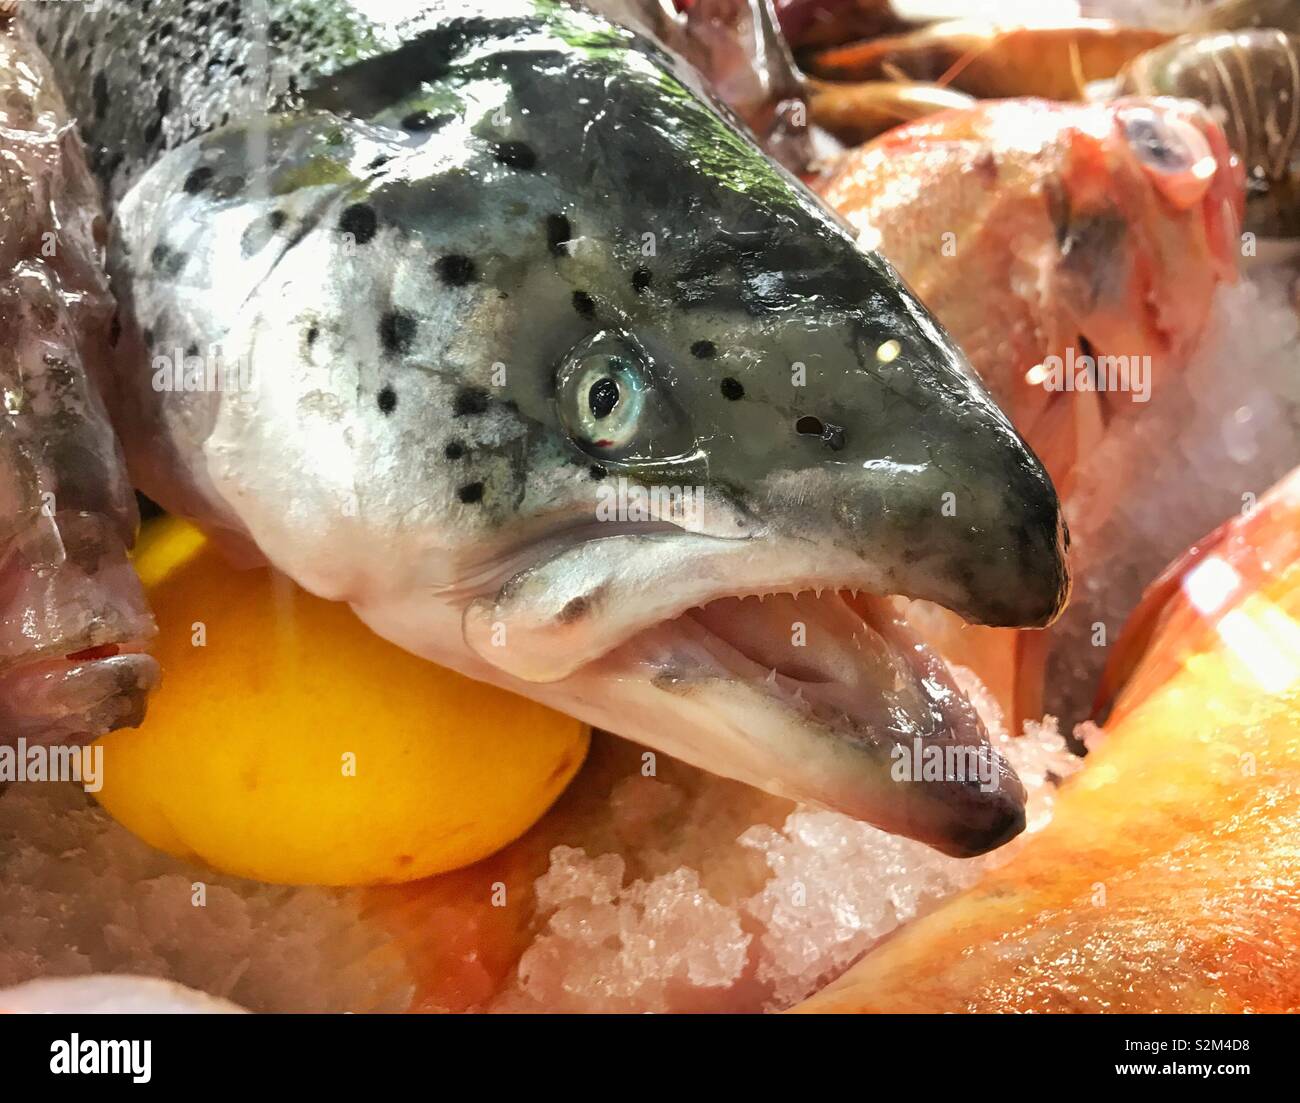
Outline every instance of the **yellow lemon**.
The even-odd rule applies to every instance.
[[[145,527],[135,560],[157,614],[160,634],[155,652],[165,673],[142,727],[104,736],[104,785],[97,798],[115,818],[145,841],[177,856],[198,858],[225,872],[270,882],[344,885],[409,880],[467,865],[496,851],[526,831],[559,795],[585,758],[590,733],[583,724],[513,694],[481,684],[410,655],[376,636],[344,605],[318,599],[269,569],[233,571],[195,528],[172,518]]]

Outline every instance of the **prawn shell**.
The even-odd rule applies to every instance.
[[[894,127],[941,111],[965,109],[974,105],[974,98],[962,92],[931,83],[879,81],[848,84],[814,83],[809,102],[811,120],[849,146],[865,143]]]
[[[831,80],[912,80],[936,82],[984,99],[1035,96],[1059,100],[1081,100],[1086,83],[1115,76],[1130,60],[1168,40],[1169,34],[1155,29],[1126,27],[1106,20],[1080,19],[1042,27],[1003,26],[970,20],[945,21],[916,32],[879,38],[821,51],[810,58],[810,72]]]

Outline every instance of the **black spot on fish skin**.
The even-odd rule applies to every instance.
[[[715,343],[709,340],[705,339],[693,343],[690,350],[693,356],[699,359],[711,359],[716,356],[717,350]]]
[[[443,283],[449,286],[464,286],[474,281],[477,276],[477,267],[471,258],[458,254],[451,254],[438,259],[435,266],[437,272]]]
[[[827,447],[834,451],[842,450],[846,442],[846,432],[844,428],[827,422],[810,415],[805,415],[798,419],[795,426],[796,432],[802,435],[818,436]]]
[[[560,624],[572,624],[586,616],[590,610],[590,600],[584,596],[579,596],[569,600],[562,608],[556,618]]]
[[[467,450],[465,446],[461,441],[454,440],[445,445],[444,454],[447,459],[455,461],[463,458],[466,454]]]
[[[319,335],[319,329],[317,325],[311,324],[307,330],[305,336],[307,345],[309,349],[313,347]]]
[[[456,394],[453,407],[453,414],[458,417],[481,415],[488,409],[490,398],[487,392],[482,388],[470,386],[461,388]]]
[[[339,218],[338,229],[343,233],[350,234],[357,244],[366,244],[376,235],[377,219],[373,208],[367,204],[357,202],[344,209]]]
[[[462,486],[458,489],[457,496],[462,503],[469,504],[480,502],[483,496],[484,486],[483,482],[474,482]]]
[[[721,381],[720,388],[723,397],[731,401],[735,401],[743,398],[745,392],[742,384],[737,380],[731,377],[727,377]]]
[[[652,274],[649,268],[641,266],[634,271],[632,279],[632,286],[635,292],[639,294],[645,291],[651,286],[652,280]]]
[[[432,115],[422,109],[410,113],[403,118],[400,123],[402,129],[413,132],[432,132],[440,129],[455,119],[454,115],[445,113]]]
[[[150,258],[152,267],[158,272],[168,277],[174,278],[180,274],[187,260],[187,254],[172,250],[163,243],[158,243],[152,251]]]
[[[95,73],[92,83],[92,93],[94,114],[97,119],[103,118],[107,111],[109,103],[107,80],[103,71]]]
[[[386,385],[377,393],[377,405],[380,412],[387,416],[392,414],[397,405],[397,396],[395,391],[391,386]]]
[[[535,168],[538,160],[536,152],[527,143],[516,141],[499,142],[494,149],[494,157],[498,162],[511,168],[527,171]]]
[[[214,170],[206,166],[201,166],[196,168],[188,174],[183,184],[183,189],[187,194],[194,195],[204,190],[210,183],[214,177]]]
[[[572,227],[568,218],[560,214],[552,214],[547,217],[546,224],[549,251],[554,256],[560,257],[567,256],[569,252],[568,244],[572,237]]]
[[[604,479],[608,473],[606,469],[598,465],[591,465],[588,469],[588,473],[591,479],[597,481]]]
[[[154,342],[154,333],[151,327],[145,327],[142,333],[143,342],[146,348],[151,348]]]
[[[381,316],[378,329],[382,347],[387,355],[397,355],[406,353],[409,349],[417,327],[416,319],[399,311],[390,311]]]
[[[575,310],[581,316],[589,319],[594,317],[596,310],[596,304],[590,294],[583,290],[573,291],[572,302]]]

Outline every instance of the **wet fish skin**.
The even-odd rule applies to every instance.
[[[414,22],[375,28],[339,10],[331,37],[283,35],[301,4],[259,5],[243,14],[244,34],[266,14],[266,68],[234,77],[225,99],[173,77],[210,43],[245,63],[250,50],[228,22],[199,29],[185,4],[155,3],[145,24],[120,9],[40,4],[31,14],[91,97],[83,123],[117,203],[110,261],[125,317],[115,388],[133,474],[149,496],[260,552],[312,591],[350,603],[373,628],[418,654],[531,696],[729,776],[838,807],[962,854],[995,847],[1023,824],[1020,783],[1000,766],[993,791],[960,781],[906,786],[889,778],[889,751],[912,732],[973,746],[983,738],[953,691],[902,642],[892,652],[917,696],[899,724],[857,699],[816,709],[752,681],[687,610],[728,595],[809,592],[810,614],[841,625],[839,599],[813,604],[814,589],[926,596],[981,622],[1044,625],[1058,613],[1068,591],[1059,508],[1048,478],[942,331],[878,256],[861,253],[840,224],[673,75],[672,61],[628,32],[557,4],[491,4],[489,19],[412,5]],[[703,508],[695,520],[602,524],[596,514],[603,487],[698,488]],[[187,390],[155,377],[154,358],[214,349],[251,367],[253,386]],[[622,381],[615,431],[594,424],[585,371],[593,364]],[[112,103],[144,108],[136,120],[94,110],[96,84]],[[174,27],[169,41],[143,46],[163,19]],[[162,54],[141,82],[140,50]]]
[[[97,390],[115,308],[101,264],[106,225],[79,143],[46,63],[10,20],[0,20],[0,207],[5,231],[0,237],[0,625],[0,741],[79,742],[139,721],[158,674],[156,663],[140,651],[154,634],[153,620],[126,555],[137,527],[136,505],[119,448]]]

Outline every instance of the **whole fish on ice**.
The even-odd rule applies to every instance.
[[[959,855],[996,847],[1023,827],[1023,791],[938,661],[900,624],[887,595],[924,596],[981,623],[1032,626],[1051,622],[1068,593],[1058,501],[1044,470],[971,374],[957,348],[879,256],[861,253],[842,225],[686,85],[662,51],[602,18],[556,2],[358,5],[339,3],[196,4],[159,0],[149,7],[47,3],[25,9],[55,58],[116,207],[109,263],[124,305],[115,394],[133,474],[149,496],[274,563],[316,594],[348,602],[374,630],[417,653],[733,778],[843,810]],[[918,744],[940,751],[941,775],[915,782],[893,768]]]

